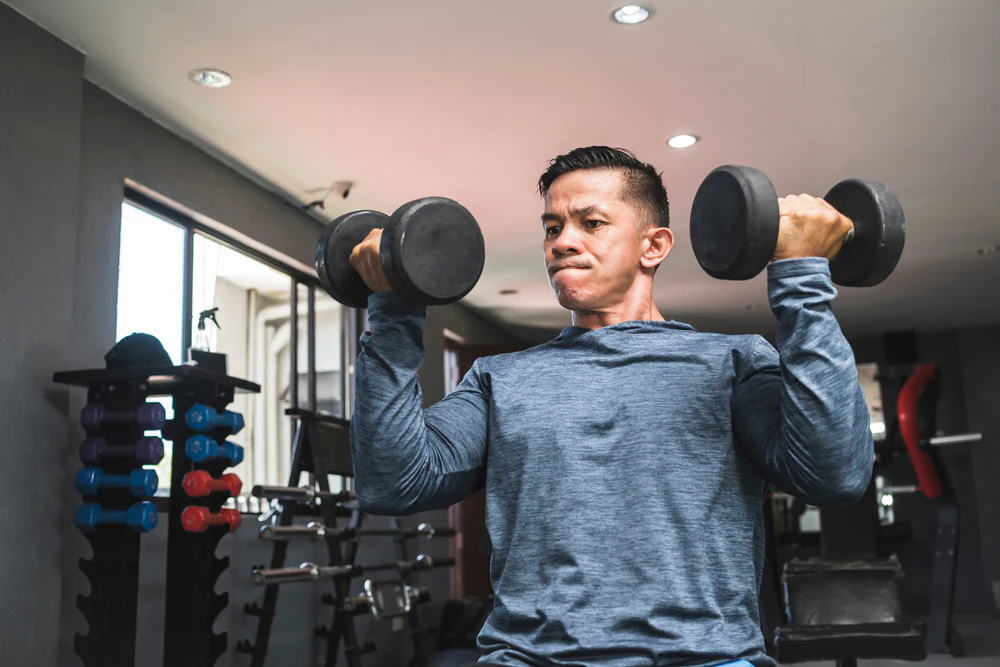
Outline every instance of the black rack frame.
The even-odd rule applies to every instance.
[[[216,559],[213,552],[228,528],[215,525],[204,533],[187,533],[179,524],[184,506],[202,504],[217,512],[225,501],[224,494],[216,493],[201,499],[189,498],[182,488],[183,475],[196,468],[208,470],[216,478],[228,465],[222,460],[196,465],[185,455],[183,442],[193,433],[183,421],[188,407],[199,401],[221,411],[232,401],[236,391],[259,392],[258,384],[195,366],[158,366],[59,372],[53,374],[53,382],[88,388],[88,401],[105,402],[113,410],[135,409],[151,396],[171,395],[174,399],[175,418],[163,426],[163,437],[174,442],[168,511],[168,552],[164,655],[164,667],[209,667],[227,650],[226,634],[214,635],[211,624],[228,603],[228,594],[214,594],[214,584],[228,565],[228,559]],[[74,649],[88,667],[134,667],[140,536],[122,525],[99,525],[96,531],[87,535],[95,554],[89,561],[81,559],[80,567],[91,583],[91,595],[78,597],[77,604],[88,623],[90,633],[74,637]],[[103,430],[110,445],[135,443],[143,434],[139,425],[110,425]],[[100,492],[101,503],[109,509],[125,509],[135,501],[126,490],[107,489]],[[102,468],[116,474],[140,467],[137,463],[108,461]],[[228,427],[221,427],[208,435],[223,440],[228,434]]]

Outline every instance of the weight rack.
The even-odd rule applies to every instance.
[[[180,522],[181,511],[189,505],[204,505],[216,513],[225,501],[221,493],[202,498],[189,498],[181,485],[186,472],[202,468],[217,478],[228,465],[223,459],[197,465],[186,456],[183,443],[194,433],[183,421],[187,409],[198,401],[221,412],[232,402],[236,390],[259,393],[260,385],[196,366],[147,366],[139,367],[58,372],[52,376],[55,383],[88,388],[88,402],[104,402],[111,410],[134,410],[152,396],[173,396],[175,418],[163,425],[163,437],[174,442],[168,509],[168,550],[164,656],[164,667],[210,667],[226,650],[227,636],[213,634],[212,627],[216,617],[228,605],[228,594],[215,595],[213,588],[220,574],[228,567],[228,559],[216,559],[213,553],[228,527],[213,526],[203,533],[185,533]],[[90,596],[79,595],[77,605],[89,625],[89,634],[74,636],[74,649],[86,667],[134,667],[140,536],[120,524],[105,524],[86,536],[95,552],[90,560],[81,559],[80,568],[91,584]],[[114,424],[102,430],[108,444],[134,444],[142,435],[142,429],[135,424]],[[109,510],[126,510],[135,500],[126,489],[101,489],[101,505]],[[141,465],[127,460],[102,462],[102,469],[111,474],[127,474]],[[207,433],[217,440],[228,434],[226,426]]]
[[[349,421],[314,411],[291,407],[285,413],[297,421],[288,486],[298,488],[301,472],[312,473],[319,491],[329,492],[328,474],[334,474],[347,478],[354,474],[350,456]],[[359,646],[352,616],[336,606],[330,627],[316,627],[316,636],[327,640],[324,666],[335,666],[341,639],[344,643],[346,662],[351,667],[360,667],[359,657],[376,649],[373,644]],[[263,604],[247,603],[244,612],[259,619],[254,641],[242,640],[237,643],[236,650],[251,656],[251,667],[263,667],[266,656],[280,588],[280,584],[265,585]],[[332,503],[323,503],[317,508],[287,501],[282,503],[276,526],[290,526],[296,516],[320,516],[326,526],[337,526],[337,518],[347,518],[349,528],[360,529],[364,517],[356,503],[350,508]],[[336,540],[326,540],[329,566],[354,565],[359,542],[350,540],[345,546]],[[274,541],[270,569],[284,568],[289,541]],[[335,598],[341,600],[349,596],[349,580],[337,577],[334,581]],[[334,437],[324,444],[319,434],[320,427],[329,430]]]

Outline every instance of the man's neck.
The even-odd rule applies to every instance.
[[[627,321],[666,321],[650,298],[650,300],[644,302],[632,304],[618,304],[610,308],[597,311],[572,311],[572,321],[574,326],[590,329],[595,329]]]

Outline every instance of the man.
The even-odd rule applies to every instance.
[[[765,655],[757,604],[764,550],[763,499],[768,482],[814,506],[857,501],[869,484],[874,459],[869,416],[850,349],[829,307],[834,295],[828,260],[835,257],[852,223],[820,199],[804,195],[783,198],[777,252],[767,271],[770,303],[779,323],[778,352],[759,335],[729,336],[698,332],[688,325],[664,319],[653,302],[653,274],[673,247],[667,196],[659,173],[622,150],[589,146],[554,159],[542,179],[545,266],[559,303],[572,312],[572,323],[553,340],[525,351],[478,359],[454,393],[423,411],[418,381],[425,310],[392,293],[379,266],[377,230],[355,249],[351,262],[374,292],[368,303],[371,332],[361,337],[352,438],[357,494],[365,511],[396,515],[447,507],[485,486],[495,607],[477,639],[484,663],[521,666],[648,667],[775,664]]]

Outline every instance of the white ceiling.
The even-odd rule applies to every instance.
[[[390,211],[405,201],[427,195],[449,196],[465,204],[481,222],[487,242],[487,271],[467,301],[508,324],[559,328],[569,323],[550,291],[542,268],[540,210],[534,184],[549,159],[578,145],[603,144],[626,147],[664,171],[679,245],[658,274],[657,301],[663,315],[717,331],[774,330],[763,277],[744,283],[713,281],[696,266],[686,230],[690,203],[701,179],[719,163],[749,164],[767,172],[780,192],[822,194],[843,177],[883,180],[896,192],[907,214],[907,246],[896,273],[878,288],[841,290],[835,309],[848,334],[979,325],[1000,322],[1000,254],[977,255],[977,247],[1000,243],[995,197],[1000,188],[1000,6],[996,0],[766,0],[649,0],[655,18],[639,26],[619,26],[608,19],[614,0],[422,0],[210,0],[3,0],[85,53],[88,78],[209,151],[304,203],[335,180],[357,182],[348,202],[328,201],[329,217],[364,206]],[[204,90],[186,80],[190,69],[220,67],[235,78],[229,89]],[[663,140],[682,131],[701,135],[702,142],[687,150],[667,149]]]

